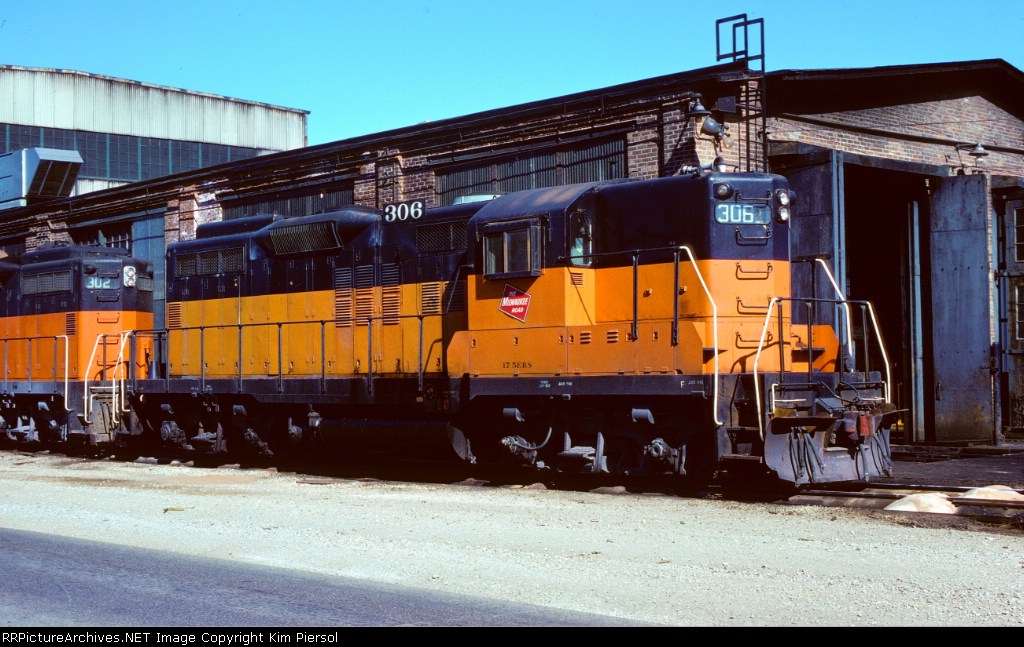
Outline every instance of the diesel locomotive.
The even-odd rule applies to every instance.
[[[650,180],[612,180],[521,191],[438,208],[408,202],[380,210],[358,206],[302,217],[257,216],[199,225],[195,239],[173,243],[166,250],[166,325],[154,330],[140,314],[121,318],[112,390],[127,400],[117,428],[120,443],[148,439],[198,452],[223,451],[240,456],[312,452],[319,457],[368,452],[417,456],[441,440],[447,454],[460,460],[574,472],[677,475],[703,480],[722,475],[769,475],[791,484],[864,481],[891,473],[889,434],[896,415],[885,360],[877,370],[855,365],[858,343],[883,349],[869,304],[847,300],[822,259],[805,259],[831,297],[793,298],[789,223],[795,197],[783,176],[698,169],[691,173]]]
[[[128,410],[127,394],[123,389],[126,378],[146,376],[149,367],[144,363],[130,366],[125,357],[126,331],[152,329],[153,266],[149,262],[129,256],[124,250],[95,246],[55,246],[0,260],[0,340],[2,347],[3,376],[0,397],[0,434],[7,440],[31,444],[67,443],[84,447],[113,443]],[[138,358],[151,356],[151,345],[144,341],[137,342]]]

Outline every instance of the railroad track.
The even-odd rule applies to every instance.
[[[885,509],[895,502],[907,502],[905,509],[922,513],[939,513],[969,518],[976,521],[1024,529],[1024,498],[1015,498],[1015,494],[1024,497],[1024,490],[1007,489],[998,491],[1007,493],[1005,498],[990,498],[999,494],[992,488],[982,488],[966,486],[917,484],[913,483],[886,483],[872,485],[856,490],[806,489],[787,499],[784,503],[791,505],[817,505],[854,508]],[[939,509],[915,508],[924,500],[920,495],[937,495],[939,504]],[[977,496],[983,492],[987,496]]]

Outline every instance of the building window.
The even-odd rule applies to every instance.
[[[78,132],[76,139],[76,147],[83,160],[83,164],[79,176],[81,178],[109,178],[109,172],[107,163],[108,155],[106,140],[106,135],[100,133],[84,132]]]
[[[1015,211],[1014,225],[1015,235],[1014,241],[1015,253],[1015,260],[1018,262],[1024,262],[1024,208],[1017,208]]]
[[[141,137],[138,142],[139,146],[139,175],[141,180],[147,180],[171,174],[171,168],[170,141],[161,139]]]
[[[1019,342],[1024,342],[1024,282],[1017,282],[1014,288],[1014,341]]]
[[[195,170],[218,164],[256,157],[260,152],[256,149],[223,145],[52,128],[0,124],[0,154],[25,148],[43,147],[65,150],[77,150],[83,158],[83,164],[79,177],[130,182],[151,179],[175,173]]]
[[[301,191],[285,192],[272,196],[222,201],[223,215],[224,220],[260,215],[279,215],[289,217],[310,215],[329,212],[354,204],[354,191],[349,183],[343,186],[307,188]]]
[[[523,154],[464,165],[435,173],[435,187],[440,205],[452,204],[459,196],[505,193],[529,189],[623,177],[625,166],[625,142],[621,138],[562,147],[558,150]]]
[[[120,223],[89,229],[75,235],[76,243],[83,245],[96,245],[106,247],[126,249],[131,253],[131,223]]]
[[[9,125],[8,128],[8,135],[6,139],[8,143],[8,147],[4,152],[26,148],[37,147],[41,145],[39,133],[34,131],[39,130],[28,126]]]
[[[125,181],[133,181],[138,179],[138,171],[137,142],[137,138],[124,135],[107,135],[107,142],[108,166],[107,177],[111,179]]]

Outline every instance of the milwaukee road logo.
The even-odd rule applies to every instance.
[[[498,309],[505,314],[521,322],[525,323],[531,299],[531,295],[518,289],[510,284],[506,284],[501,298],[499,304]]]

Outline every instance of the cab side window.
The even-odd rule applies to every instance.
[[[589,214],[581,210],[570,215],[568,227],[568,260],[571,265],[581,267],[588,267],[592,264],[593,242],[592,220]]]
[[[540,276],[542,267],[542,252],[543,230],[539,220],[531,219],[501,223],[493,223],[485,227],[482,232],[483,244],[483,276],[488,279],[495,279],[534,276]]]

